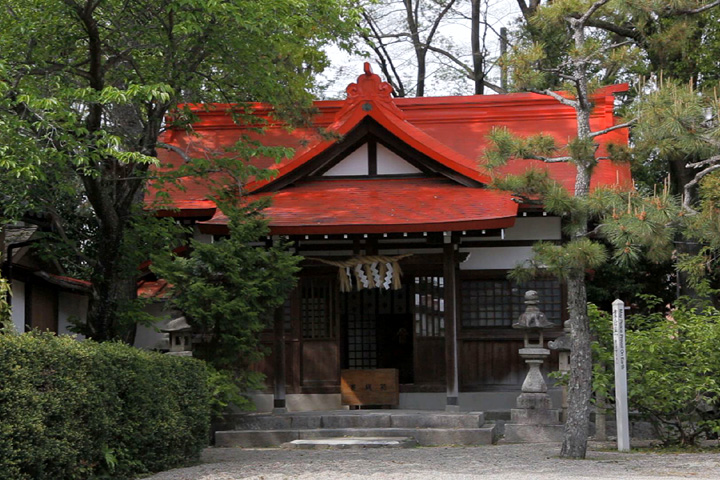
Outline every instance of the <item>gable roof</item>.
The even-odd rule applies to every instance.
[[[268,158],[257,158],[253,164],[276,172],[271,180],[254,180],[245,186],[251,197],[274,195],[274,203],[267,211],[272,233],[336,233],[343,229],[365,233],[400,231],[435,231],[460,229],[460,223],[478,225],[496,223],[501,217],[509,227],[518,210],[508,193],[491,192],[482,186],[490,181],[480,159],[487,144],[486,136],[494,126],[504,126],[521,136],[542,132],[552,135],[561,145],[576,134],[575,111],[549,97],[530,93],[502,95],[420,98],[392,98],[390,85],[371,72],[367,63],[364,72],[348,89],[345,101],[317,101],[312,126],[288,130],[285,125],[270,120],[262,133],[235,124],[229,112],[233,105],[192,106],[199,119],[193,126],[193,134],[171,128],[161,140],[192,157],[217,153],[236,142],[244,135],[268,145],[294,148],[294,155],[278,162]],[[369,135],[378,138],[406,158],[419,158],[437,177],[396,181],[388,179],[346,179],[342,181],[313,178],[310,174],[341,159],[359,146]],[[184,191],[169,189],[171,206],[180,210],[164,214],[210,220],[200,225],[207,231],[220,232],[227,220],[209,199],[207,185],[194,179],[183,179]],[[565,163],[545,163],[524,159],[512,159],[499,173],[519,174],[531,167],[544,168],[569,191],[574,190],[575,166]],[[614,125],[614,93],[627,90],[626,84],[599,89],[594,96],[595,107],[590,124],[595,131]],[[613,165],[609,160],[601,160],[594,171],[591,186],[618,184],[628,188],[631,184],[629,165]],[[427,201],[421,215],[397,215],[399,210],[409,211],[413,205],[409,200],[414,195],[430,195],[433,188],[441,202]],[[627,143],[627,129],[619,129],[597,137],[600,155],[605,154],[607,143]],[[161,150],[161,161],[177,165],[184,160],[176,152]],[[253,105],[255,115],[268,121],[270,110],[267,105]],[[323,136],[321,129],[331,133]],[[480,202],[483,209],[474,208]]]

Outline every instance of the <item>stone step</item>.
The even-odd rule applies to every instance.
[[[263,430],[248,430],[218,431],[215,435],[215,443],[217,447],[236,447],[257,448],[278,446],[296,440],[302,440],[345,437],[413,437],[419,445],[426,446],[455,445],[479,445],[495,443],[497,437],[494,424],[485,427],[475,428],[342,428]]]
[[[481,427],[486,423],[483,412],[459,413],[433,412],[373,412],[341,411],[329,413],[314,413],[308,412],[293,414],[247,414],[237,415],[232,419],[236,430],[277,430],[339,428],[475,428]]]
[[[338,438],[298,439],[281,445],[282,448],[291,449],[353,449],[376,448],[410,448],[418,445],[416,440],[411,437],[340,437]]]

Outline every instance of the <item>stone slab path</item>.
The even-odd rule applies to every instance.
[[[720,480],[720,453],[620,453],[611,450],[611,445],[592,444],[587,460],[567,460],[558,458],[559,444],[528,444],[469,447],[425,447],[406,449],[324,450],[245,449],[237,448],[208,448],[203,455],[202,464],[192,467],[164,472],[147,478],[151,480],[224,480],[247,479],[265,480],[366,479],[415,479],[419,480],[452,479],[532,480],[583,479],[601,480],[631,479],[656,480],[687,479]]]

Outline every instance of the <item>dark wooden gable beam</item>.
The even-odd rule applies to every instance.
[[[257,190],[257,193],[277,191],[306,177],[315,176],[320,176],[339,163],[364,143],[368,143],[369,168],[370,176],[377,175],[377,142],[381,144],[426,175],[438,174],[448,178],[462,185],[470,187],[480,187],[482,184],[459,173],[411,147],[391,133],[370,117],[367,117],[339,141],[315,157],[293,171],[282,176]]]
[[[416,150],[399,139],[388,131],[378,123],[370,119],[369,126],[369,132],[377,138],[378,142],[382,144],[391,151],[399,156],[416,168],[427,174],[434,173],[441,175],[465,186],[472,187],[481,187],[483,184],[467,177],[440,163],[428,156]]]

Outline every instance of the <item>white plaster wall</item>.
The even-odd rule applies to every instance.
[[[517,266],[521,262],[530,258],[532,254],[532,247],[528,246],[526,247],[498,247],[476,248],[461,248],[460,252],[466,252],[470,253],[469,258],[464,262],[460,264],[460,270],[467,270],[504,269],[511,269]]]
[[[421,173],[421,171],[384,146],[378,143],[377,148],[377,173],[380,175],[403,174],[412,174]]]
[[[558,217],[518,217],[514,227],[505,230],[505,240],[561,240],[561,219]]]
[[[12,284],[12,320],[17,332],[22,333],[25,331],[25,283],[13,279]]]
[[[159,327],[165,324],[169,319],[174,318],[169,312],[165,311],[163,302],[158,302],[150,305],[144,310],[157,318],[157,322],[151,326],[138,325],[136,331],[134,346],[138,348],[149,349],[169,349],[167,335],[159,331]]]
[[[333,176],[368,175],[368,149],[367,144],[363,144],[336,165],[324,173],[323,176]]]
[[[76,335],[70,329],[70,322],[71,318],[76,318],[81,320],[85,320],[87,316],[89,298],[83,295],[66,292],[60,292],[58,295],[58,334],[63,334]],[[85,337],[81,335],[77,335],[77,339],[84,339]]]
[[[213,243],[213,235],[208,234],[204,234],[200,232],[198,227],[196,226],[194,229],[193,235],[193,239],[201,243],[209,244]]]

